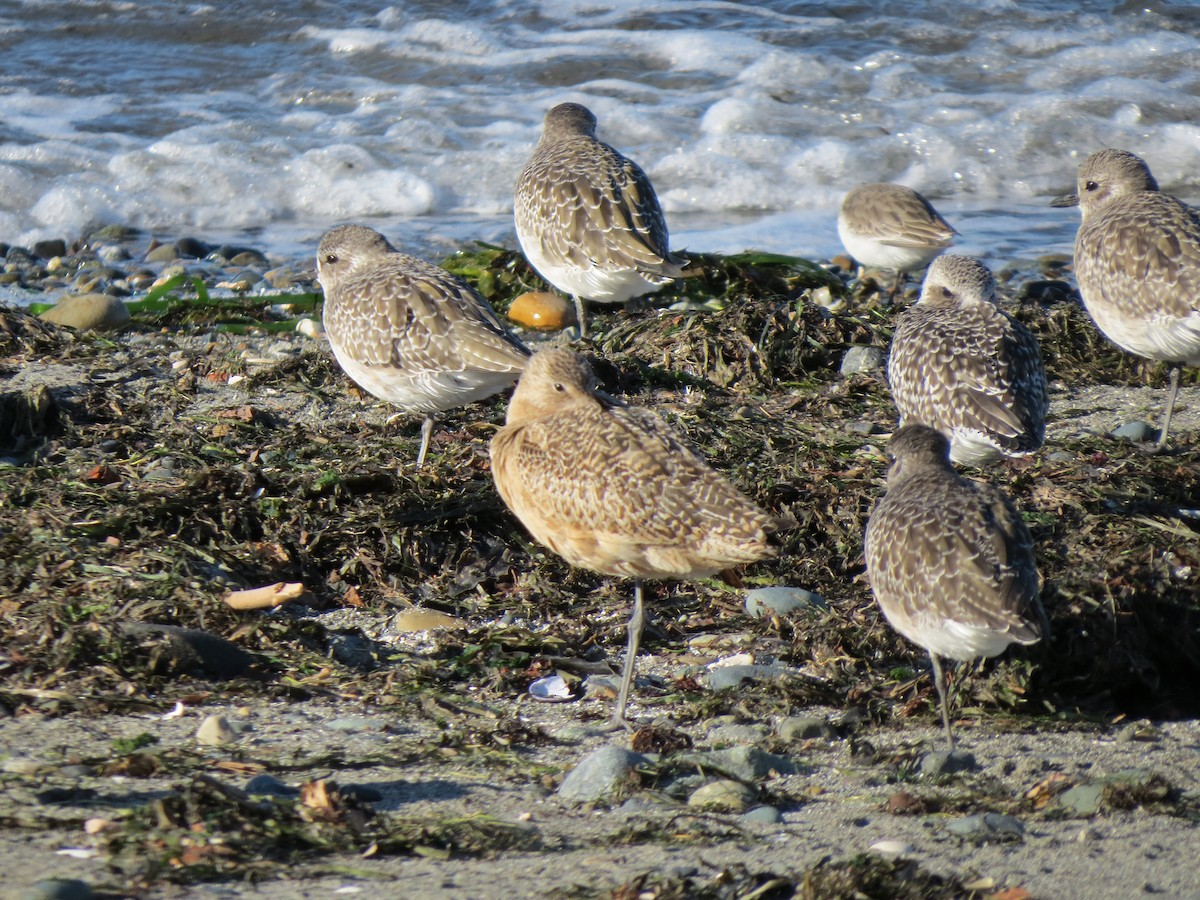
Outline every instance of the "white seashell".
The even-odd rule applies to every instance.
[[[538,679],[529,685],[528,692],[536,700],[543,702],[564,702],[574,699],[570,687],[560,675],[553,675]]]

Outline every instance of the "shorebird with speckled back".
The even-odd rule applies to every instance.
[[[334,355],[345,373],[364,390],[408,413],[424,417],[417,467],[424,465],[436,414],[485,398],[514,385],[530,354],[526,347],[505,329],[486,300],[461,280],[441,268],[397,251],[380,232],[358,224],[334,227],[322,237],[317,254],[318,276],[325,295],[323,321]]]
[[[1129,152],[1107,148],[1089,156],[1078,169],[1077,193],[1054,199],[1051,206],[1080,206],[1081,222],[1075,245],[1074,267],[1079,290],[1087,310],[1105,336],[1126,351],[1145,358],[1173,363],[1169,392],[1158,440],[1151,452],[1160,452],[1165,445],[1179,388],[1180,364],[1200,365],[1200,212],[1161,191],[1144,160]]]
[[[887,621],[902,635],[925,649],[930,656],[947,743],[954,747],[944,676],[938,657],[963,661],[998,655],[1013,643],[1029,645],[1049,634],[1049,625],[1041,605],[1032,536],[1015,508],[999,489],[961,477],[949,462],[949,443],[943,434],[921,424],[897,430],[889,445],[893,461],[887,477],[887,490],[868,520],[864,548],[868,577],[875,597]]]
[[[777,526],[775,518],[754,504],[707,464],[682,437],[648,409],[624,405],[597,391],[593,372],[584,358],[565,349],[544,349],[532,357],[511,399],[505,424],[491,442],[492,474],[501,497],[533,537],[570,563],[603,574],[635,579],[634,600],[614,724],[630,727],[625,715],[644,616],[643,579],[694,580],[774,555],[771,537]]]
[[[688,260],[670,252],[668,227],[650,180],[637,164],[596,137],[596,116],[577,102],[554,106],[545,116],[542,135],[515,186],[514,214],[517,236],[527,260],[548,283],[574,297],[581,336],[586,337],[584,300],[608,304],[620,304],[658,290],[680,276]]]
[[[905,186],[891,183],[868,183],[848,191],[841,205],[837,223],[839,238],[847,251],[859,265],[892,270],[897,274],[891,293],[892,297],[904,286],[908,273],[923,269],[949,246],[958,234],[921,194]]]
[[[973,258],[949,255],[936,258],[928,268],[919,301],[898,317],[889,353],[888,378],[902,424],[925,424],[942,432],[951,442],[950,459],[959,464],[982,466],[1003,456],[1024,458],[1042,445],[1048,402],[1046,379],[1037,340],[1023,325],[998,307],[994,277],[988,268]]]

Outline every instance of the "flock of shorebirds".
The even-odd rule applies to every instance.
[[[693,580],[772,556],[779,521],[740,493],[655,413],[601,393],[586,358],[561,347],[532,354],[473,289],[440,268],[397,251],[380,233],[362,225],[344,225],[323,235],[317,257],[328,340],[341,367],[366,391],[424,420],[417,466],[423,465],[436,415],[516,385],[504,424],[491,441],[492,474],[500,496],[533,537],[574,565],[635,580],[634,601],[613,724],[630,728],[626,713],[643,619],[643,579]],[[898,287],[908,273],[929,267],[919,299],[897,321],[886,371],[901,424],[891,440],[887,491],[870,516],[865,538],[867,573],[877,602],[893,628],[929,652],[947,741],[954,747],[940,657],[960,661],[1000,654],[1010,643],[1031,644],[1049,633],[1040,599],[1033,540],[1019,513],[1000,489],[958,475],[953,463],[976,466],[1033,453],[1042,445],[1048,403],[1046,380],[1036,338],[998,306],[993,274],[974,258],[941,255],[957,234],[922,196],[902,185],[870,183],[848,193],[840,212],[837,230],[858,264],[896,271]],[[516,232],[526,258],[546,281],[574,298],[581,337],[586,335],[585,301],[619,304],[658,290],[681,275],[689,260],[670,251],[667,225],[649,179],[638,165],[596,137],[596,117],[582,105],[567,102],[548,111],[541,138],[515,186]],[[1200,364],[1200,214],[1159,189],[1143,160],[1111,148],[1091,155],[1078,169],[1078,193],[1053,201],[1056,206],[1079,205],[1082,216],[1074,265],[1083,302],[1105,335],[1130,353],[1175,364],[1156,453],[1166,441],[1182,363]]]

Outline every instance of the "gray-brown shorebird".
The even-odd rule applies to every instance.
[[[1200,365],[1200,212],[1161,191],[1144,160],[1123,150],[1105,149],[1090,155],[1078,168],[1077,193],[1055,199],[1051,206],[1080,206],[1081,222],[1075,244],[1074,267],[1080,294],[1087,309],[1102,333],[1121,348],[1140,357],[1174,363],[1160,434],[1152,452],[1160,452],[1165,445],[1179,388],[1180,364]]]
[[[341,225],[323,235],[317,253],[318,276],[325,295],[323,321],[335,358],[350,378],[370,394],[424,419],[417,468],[424,464],[436,414],[494,395],[515,383],[529,356],[529,350],[504,327],[486,300],[460,279],[439,267],[397,251],[382,234],[364,225]]]
[[[574,297],[581,336],[586,337],[584,300],[615,305],[657,291],[680,276],[688,260],[670,252],[668,228],[650,179],[638,165],[596,137],[596,116],[578,103],[563,103],[551,108],[545,116],[542,135],[515,186],[514,214],[517,236],[525,256],[536,271],[553,286]]]
[[[892,628],[929,652],[948,746],[954,748],[945,681],[939,657],[962,661],[998,655],[1013,643],[1029,645],[1048,635],[1050,629],[1039,598],[1038,576],[1031,534],[1009,499],[998,488],[966,479],[955,471],[949,459],[949,443],[943,434],[923,425],[910,425],[895,432],[889,447],[893,462],[888,474],[887,490],[868,520],[864,547],[868,576],[876,600]]]
[[[936,258],[928,268],[919,301],[898,317],[889,353],[888,378],[902,424],[925,424],[942,432],[951,442],[950,458],[956,463],[981,466],[1004,456],[1023,457],[1035,452],[1043,442],[1048,401],[1046,378],[1036,338],[1023,325],[998,307],[994,277],[988,268],[973,258],[949,255]]]

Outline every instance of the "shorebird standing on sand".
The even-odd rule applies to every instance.
[[[945,682],[939,656],[961,661],[998,655],[1011,643],[1032,644],[1049,634],[1049,625],[1041,605],[1032,537],[1017,511],[1000,489],[963,478],[955,471],[948,458],[949,444],[944,435],[921,424],[897,430],[888,447],[894,460],[888,474],[887,491],[868,519],[864,548],[868,576],[876,600],[889,623],[901,634],[929,652],[948,746],[954,749]]]
[[[554,106],[545,116],[542,135],[515,186],[514,218],[517,236],[527,260],[548,283],[574,297],[581,336],[586,337],[584,299],[607,304],[620,304],[658,290],[680,276],[688,260],[670,252],[668,228],[650,180],[637,164],[595,137],[597,119],[591,111],[576,102]]]
[[[1200,212],[1161,191],[1144,160],[1123,150],[1105,149],[1090,155],[1078,168],[1077,193],[1054,199],[1052,207],[1080,206],[1081,222],[1075,245],[1074,266],[1079,290],[1086,308],[1103,334],[1122,349],[1141,357],[1174,363],[1162,425],[1152,453],[1160,452],[1165,445],[1178,392],[1181,364],[1200,365]]]
[[[979,466],[1003,457],[1025,457],[1037,450],[1043,442],[1048,401],[1046,379],[1037,339],[1019,322],[997,307],[995,279],[988,268],[973,258],[949,255],[936,258],[928,268],[919,301],[898,317],[889,353],[888,379],[902,424],[925,424],[942,432],[951,442],[950,459],[956,463]]]
[[[744,496],[702,459],[679,434],[648,409],[623,405],[597,391],[593,372],[584,358],[565,349],[544,349],[532,357],[511,399],[505,424],[491,442],[492,473],[501,497],[534,538],[571,563],[604,574],[635,579],[634,605],[627,629],[628,641],[613,724],[629,727],[625,714],[643,622],[643,579],[693,580],[775,555],[769,536],[776,530],[776,520]]]
[[[890,295],[895,296],[903,286],[909,273],[923,269],[950,245],[958,234],[921,194],[905,186],[891,183],[869,183],[854,188],[845,196],[840,208],[837,225],[840,240],[847,251],[859,265],[892,270],[897,274]]]
[[[529,356],[529,350],[505,329],[488,303],[463,281],[436,266],[397,251],[379,232],[361,225],[343,225],[330,230],[322,237],[317,254],[318,276],[325,295],[323,322],[335,357],[348,376],[367,392],[409,413],[424,417],[417,467],[424,465],[436,414],[485,398],[514,385]]]

